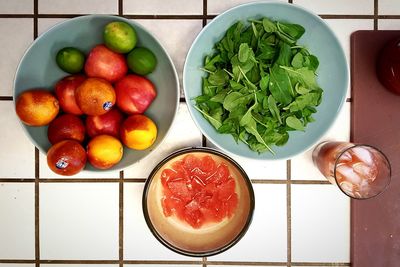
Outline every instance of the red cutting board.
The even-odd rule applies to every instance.
[[[351,126],[351,138],[353,142],[370,144],[382,150],[388,156],[392,169],[392,181],[387,190],[382,194],[369,200],[352,200],[351,207],[351,259],[353,267],[400,267],[400,261],[400,96],[387,91],[380,83],[376,75],[376,62],[380,49],[389,41],[400,36],[400,31],[357,31],[351,35],[351,75],[352,97]]]

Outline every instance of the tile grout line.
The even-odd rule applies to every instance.
[[[207,4],[208,4],[207,0],[203,0],[202,3],[203,1],[203,6],[202,23],[202,28],[204,28],[206,26],[207,22],[207,17],[208,19],[207,12]],[[207,147],[207,140],[204,134],[202,134],[202,139],[201,146],[203,147]]]
[[[207,22],[207,0],[203,0],[203,14],[202,25],[203,27],[206,26]]]
[[[123,222],[124,216],[124,172],[122,169],[119,173],[119,267],[123,267],[124,263],[123,264],[124,256],[124,226]],[[118,14],[119,16],[123,16],[123,0],[118,0]]]
[[[114,265],[119,263],[119,260],[75,260],[77,259],[63,260],[55,259],[49,260],[43,259],[38,262],[41,264],[51,264],[55,265],[60,264],[81,264],[89,266],[96,264]],[[124,260],[123,263],[126,264],[143,264],[145,265],[150,264],[179,265],[187,264],[185,265],[198,265],[203,263],[203,261],[185,261],[173,260],[169,261],[161,260]],[[256,262],[234,261],[208,261],[208,264],[217,265],[241,266],[245,265],[250,266],[285,266],[288,264],[285,262]],[[347,262],[292,262],[292,267],[297,266],[309,267],[311,266],[322,267],[337,266],[335,267],[344,266],[351,266],[351,263]],[[4,263],[15,264],[34,264],[37,260],[29,259],[0,259],[0,264],[6,264]]]
[[[123,222],[124,214],[124,171],[120,171],[119,188],[119,267],[123,267],[124,251],[124,226]]]
[[[119,16],[123,16],[123,0],[118,0],[118,14]]]
[[[39,214],[40,210],[39,203],[40,200],[39,195],[39,179],[40,175],[39,166],[39,151],[37,147],[35,147],[35,174],[34,195],[34,212],[35,216],[34,220],[35,234],[35,265],[36,267],[40,267],[40,225]]]
[[[35,149],[35,187],[34,192],[35,198],[34,202],[35,226],[35,267],[40,267],[40,211],[40,199],[39,194],[40,190],[39,183],[40,174],[39,155],[39,150],[36,146]],[[33,18],[33,39],[35,40],[38,36],[38,10],[39,0],[33,0],[33,13],[34,11]]]
[[[35,226],[35,266],[38,267],[40,266],[40,246],[39,217],[39,178],[40,174],[39,169],[39,151],[37,147],[35,147],[35,181],[34,196],[35,200],[34,200]],[[33,28],[33,39],[36,39],[38,35],[38,21],[37,17],[38,11],[38,0],[34,0],[33,3],[34,7]]]
[[[132,15],[124,14],[123,17],[130,19],[141,19],[145,20],[147,19],[151,20],[164,19],[179,20],[177,19],[188,20],[202,20],[213,19],[217,16],[212,14],[202,15],[195,15],[197,14],[189,15],[153,15],[149,14],[137,15]],[[346,14],[318,14],[321,18],[326,19],[372,19],[376,18],[379,19],[400,19],[400,15],[368,15]],[[90,14],[36,14],[38,15],[30,14],[0,14],[0,18],[60,18],[58,19],[67,18],[71,18],[88,15]]]
[[[287,267],[291,267],[292,262],[291,258],[292,258],[291,233],[291,160],[287,160],[287,180],[286,191],[287,189],[286,195],[286,199],[287,219]]]
[[[378,8],[379,0],[374,0],[374,30],[378,30]]]
[[[120,183],[120,178],[69,178],[71,179],[65,178],[39,178],[39,183]],[[251,179],[251,182],[255,184],[289,184],[287,183],[293,184],[312,185],[316,184],[321,185],[331,185],[330,181],[324,180],[293,180],[287,181],[289,180],[273,179]],[[37,179],[33,178],[0,178],[0,183],[35,183]],[[144,183],[146,180],[146,178],[124,178],[124,183]]]

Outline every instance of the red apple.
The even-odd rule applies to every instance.
[[[119,133],[121,122],[122,124],[123,117],[122,113],[117,109],[113,109],[102,115],[98,116],[87,116],[86,121],[86,129],[88,134],[91,138],[95,136],[103,134],[110,135],[115,136],[113,137],[119,138]]]
[[[76,88],[78,88],[81,83],[87,78],[83,75],[75,74],[77,75],[72,75],[65,77],[58,82],[55,86],[55,93],[60,104],[62,110],[66,113],[77,115],[82,115],[83,113],[77,104],[75,98],[75,94]]]
[[[112,83],[120,79],[127,74],[128,68],[126,60],[124,56],[109,49],[103,45],[96,45],[90,52],[86,60],[84,68],[87,76],[92,77],[102,78]]]
[[[126,76],[120,80],[115,84],[116,100],[117,106],[123,111],[129,114],[141,114],[145,112],[145,111],[153,101],[157,94],[154,84],[149,80],[144,77],[136,75],[131,74]]]
[[[47,135],[48,133],[48,138],[51,144],[55,144],[63,140],[75,140],[81,143],[85,137],[85,127],[82,121],[78,116],[71,114],[63,114],[52,121],[49,125]]]

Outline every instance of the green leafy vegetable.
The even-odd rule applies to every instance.
[[[304,47],[296,44],[306,31],[301,25],[280,21],[274,21],[268,18],[262,18],[258,20],[252,18],[247,25],[240,21],[230,26],[224,37],[215,44],[215,49],[211,54],[206,56],[202,69],[206,75],[202,79],[202,94],[194,98],[196,108],[220,134],[231,134],[236,142],[243,142],[251,149],[260,153],[267,151],[274,154],[272,146],[282,146],[287,143],[290,131],[305,131],[307,124],[314,121],[313,114],[317,111],[316,107],[321,103],[323,91],[318,85],[316,79],[316,74],[320,61]]]

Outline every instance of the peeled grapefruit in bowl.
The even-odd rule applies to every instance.
[[[252,220],[255,202],[251,183],[245,171],[232,159],[219,151],[209,148],[187,148],[176,151],[161,161],[153,170],[146,181],[143,193],[143,212],[147,225],[157,240],[170,249],[176,252],[187,256],[204,257],[221,253],[236,244],[245,234]]]
[[[57,66],[56,53],[65,47],[75,47],[81,51],[87,56],[92,49],[100,44],[104,44],[103,34],[105,26],[111,22],[118,21],[127,23],[135,29],[138,46],[148,48],[157,56],[158,64],[156,70],[150,74],[146,76],[154,85],[157,90],[157,96],[144,114],[152,119],[157,126],[158,132],[157,137],[152,146],[147,149],[138,151],[132,150],[125,147],[122,160],[108,170],[119,170],[126,168],[144,158],[157,148],[165,138],[169,131],[176,114],[179,102],[179,87],[178,76],[174,65],[166,50],[154,36],[146,29],[135,21],[116,16],[104,15],[88,15],[67,20],[54,26],[39,36],[31,45],[22,57],[15,75],[13,96],[15,101],[21,93],[34,88],[42,88],[54,94],[56,83],[69,75]],[[33,143],[45,155],[51,146],[47,136],[47,126],[39,127],[32,127],[21,123],[24,130]],[[94,168],[88,162],[84,170],[89,171],[103,171]]]

